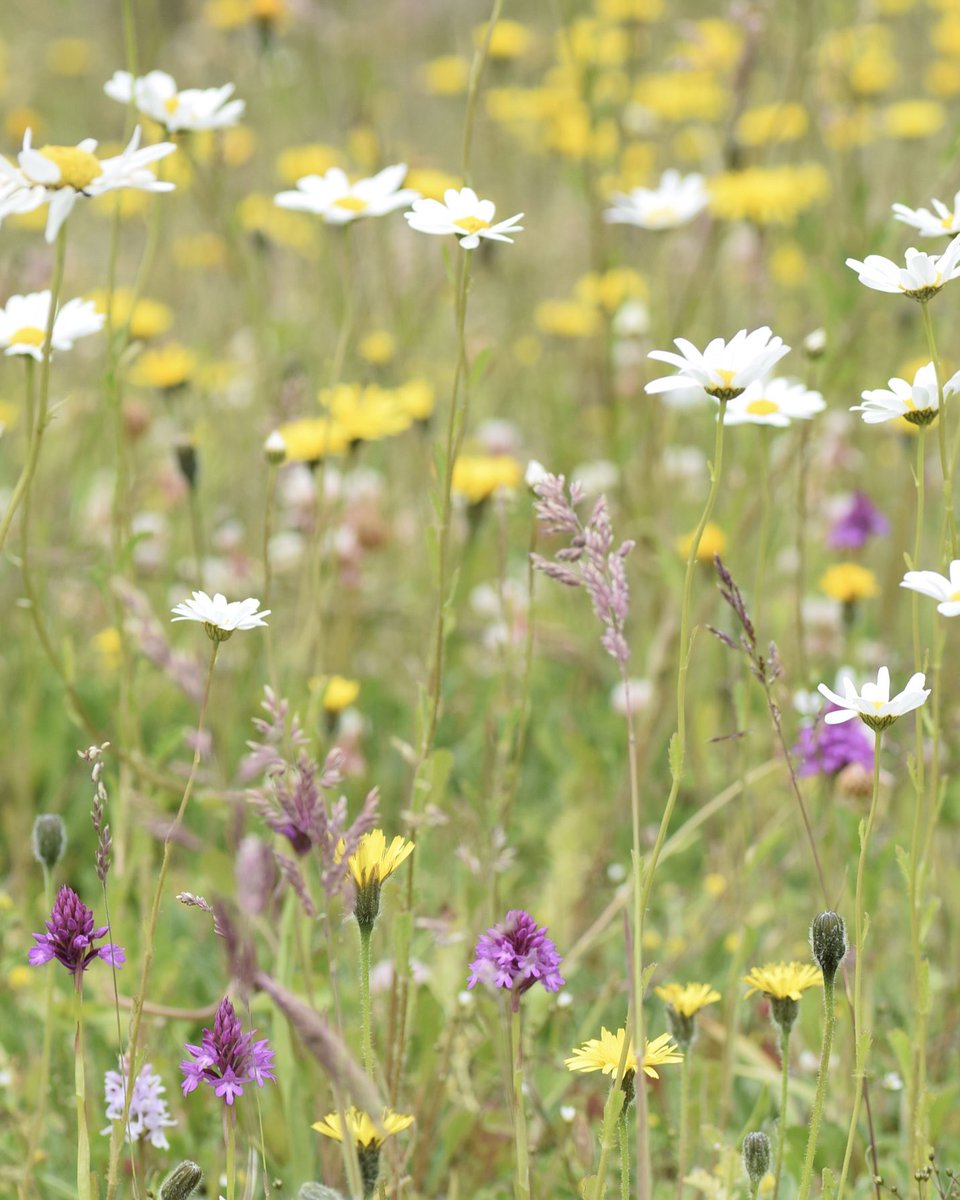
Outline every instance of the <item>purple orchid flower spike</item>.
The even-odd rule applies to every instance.
[[[470,968],[468,989],[480,983],[513,991],[513,1006],[518,1008],[520,995],[539,982],[548,992],[557,992],[565,982],[558,969],[561,959],[553,942],[547,935],[547,929],[539,927],[531,915],[523,910],[510,910],[504,921],[493,927],[480,937],[475,948],[475,959]]]
[[[97,947],[94,943],[108,935],[110,926],[94,927],[94,913],[82,903],[78,895],[70,887],[62,886],[59,890],[49,920],[45,922],[47,933],[32,935],[37,943],[29,952],[28,959],[31,965],[38,966],[55,959],[72,973],[77,987],[81,986],[83,974],[94,959],[98,958],[119,968],[126,962],[124,948],[112,943]]]
[[[254,1041],[255,1031],[244,1032],[230,1000],[225,997],[219,1005],[212,1030],[204,1028],[200,1046],[186,1044],[185,1049],[193,1058],[180,1063],[184,1078],[181,1085],[184,1096],[195,1090],[201,1082],[207,1084],[230,1107],[243,1092],[244,1086],[254,1083],[262,1088],[267,1080],[275,1080],[273,1054],[266,1039]]]

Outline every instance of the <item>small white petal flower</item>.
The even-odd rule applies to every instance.
[[[935,369],[932,362],[920,367],[915,374],[912,384],[900,378],[888,379],[888,389],[874,389],[863,391],[861,395],[865,403],[852,407],[850,411],[860,412],[865,423],[880,423],[901,417],[913,424],[924,426],[935,420],[939,411],[939,400]],[[960,371],[943,384],[944,398],[960,392]]]
[[[891,698],[889,669],[884,666],[879,670],[876,683],[865,683],[859,693],[848,675],[841,680],[845,695],[841,696],[822,683],[818,685],[818,692],[839,707],[837,711],[826,712],[824,719],[827,724],[839,724],[858,717],[873,730],[879,731],[891,724],[899,717],[923,705],[930,694],[930,690],[924,688],[925,676],[921,672],[911,676],[904,690]]]
[[[4,307],[0,309],[0,344],[6,355],[30,356],[40,362],[43,358],[50,311],[51,293],[47,290],[39,293],[11,296]],[[99,332],[105,323],[105,315],[98,312],[93,300],[73,299],[62,305],[57,312],[53,329],[52,350],[70,350],[76,339]]]
[[[119,155],[103,159],[96,157],[97,140],[87,138],[74,146],[46,145],[38,149],[33,149],[30,129],[25,132],[17,167],[0,155],[0,223],[7,215],[32,211],[47,203],[49,207],[45,236],[48,242],[53,242],[79,196],[94,197],[122,188],[159,192],[172,190],[175,184],[159,180],[149,166],[177,149],[171,141],[140,148],[141,130],[137,126],[126,148]]]
[[[738,396],[731,399],[725,407],[723,417],[724,423],[729,425],[748,424],[787,427],[794,420],[808,420],[825,409],[826,405],[820,392],[808,390],[803,383],[781,378],[754,381]]]
[[[949,577],[945,577],[933,571],[913,570],[906,573],[900,586],[915,591],[938,601],[937,612],[947,617],[960,616],[960,559],[951,561],[949,568]]]
[[[432,235],[456,235],[460,240],[461,247],[466,250],[477,249],[482,238],[504,242],[512,242],[513,238],[506,235],[521,231],[523,226],[516,224],[525,214],[519,213],[504,221],[494,223],[495,206],[492,201],[479,198],[473,189],[466,187],[459,189],[447,189],[443,202],[432,199],[418,199],[404,216],[412,229]]]
[[[605,210],[604,219],[610,223],[630,224],[648,230],[668,230],[687,223],[699,214],[709,203],[709,194],[702,175],[694,174],[684,176],[672,169],[664,172],[657,187],[652,189],[638,187],[627,193],[614,192],[611,196],[613,207]]]
[[[275,203],[283,208],[314,213],[330,224],[344,225],[360,218],[384,215],[419,199],[419,192],[399,187],[408,171],[405,163],[399,163],[386,168],[374,176],[351,183],[346,174],[338,167],[331,167],[324,176],[309,175],[297,180],[296,190],[281,192],[275,196]]]
[[[263,618],[270,614],[271,610],[258,611],[260,603],[259,599],[251,598],[235,602],[228,602],[222,594],[216,593],[212,598],[203,591],[194,591],[191,598],[175,606],[171,611],[177,615],[172,618],[173,622],[186,620],[199,622],[203,624],[208,635],[215,641],[227,640],[235,630],[249,630],[267,624]]]
[[[166,1150],[170,1148],[164,1129],[176,1126],[177,1122],[170,1116],[164,1096],[166,1090],[159,1074],[154,1074],[151,1063],[145,1063],[134,1080],[133,1094],[129,1109],[125,1138],[127,1142],[149,1141],[154,1148]],[[107,1119],[112,1122],[124,1116],[128,1070],[126,1060],[121,1060],[120,1071],[106,1071],[104,1084]],[[112,1125],[100,1131],[105,1136],[112,1134]]]
[[[905,254],[905,268],[880,255],[869,255],[862,261],[851,258],[846,260],[846,265],[857,272],[860,282],[875,290],[896,294],[902,294],[919,301],[927,301],[949,281],[960,276],[960,237],[955,237],[941,256],[930,255],[910,247]]]
[[[891,206],[896,219],[918,230],[921,235],[927,237],[941,237],[952,236],[960,232],[960,190],[955,195],[952,210],[938,199],[931,200],[934,212],[926,208],[912,209],[903,204],[896,203]]]
[[[242,115],[245,107],[245,101],[229,99],[235,90],[232,82],[216,88],[178,90],[175,79],[165,72],[156,70],[136,79],[127,71],[116,71],[103,90],[109,97],[128,105],[132,102],[139,111],[173,132],[185,130],[192,131],[215,129],[235,125]]]
[[[749,384],[764,377],[770,370],[791,349],[778,337],[772,337],[770,327],[765,326],[749,333],[743,328],[728,343],[720,338],[713,339],[702,353],[686,339],[677,338],[674,343],[682,353],[678,354],[668,351],[651,351],[647,357],[668,363],[680,369],[678,374],[653,380],[646,385],[645,392],[652,394],[698,386],[721,401],[727,401],[741,394]]]

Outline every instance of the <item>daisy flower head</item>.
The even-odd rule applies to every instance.
[[[51,293],[47,290],[42,292],[11,296],[0,311],[0,344],[6,355],[29,356],[39,361],[43,359],[50,313]],[[51,341],[53,350],[70,350],[75,340],[99,332],[105,323],[105,316],[97,311],[94,301],[76,298],[59,307],[55,317]]]
[[[10,214],[31,212],[45,204],[49,204],[45,236],[48,244],[54,241],[79,196],[93,198],[114,190],[127,188],[150,192],[171,191],[174,183],[159,180],[149,166],[172,153],[177,148],[171,141],[140,148],[141,130],[137,127],[127,145],[119,155],[102,159],[96,156],[97,140],[87,138],[74,146],[50,145],[33,148],[31,130],[26,129],[16,165],[0,155],[0,222]]]
[[[645,392],[652,394],[698,386],[723,404],[740,395],[750,384],[763,378],[775,364],[789,352],[790,348],[778,337],[773,336],[769,327],[764,326],[752,332],[742,329],[728,342],[721,338],[712,339],[702,353],[685,338],[676,338],[675,343],[681,353],[656,350],[649,353],[649,358],[665,362],[679,369],[677,374],[653,380],[646,385]]]
[[[213,640],[219,642],[227,640],[237,630],[247,630],[266,625],[265,618],[272,610],[259,611],[260,599],[252,598],[229,603],[222,594],[216,593],[212,598],[203,591],[194,591],[192,597],[175,606],[171,611],[176,615],[172,618],[173,622],[188,620],[202,623],[208,636]]]
[[[627,224],[653,231],[673,229],[685,224],[697,216],[709,204],[709,193],[701,174],[682,175],[676,170],[671,169],[664,172],[656,188],[636,187],[628,193],[614,192],[610,197],[613,207],[604,211],[604,218],[608,223]]]
[[[875,732],[885,729],[901,716],[922,706],[930,695],[930,690],[925,688],[925,674],[916,673],[910,677],[904,690],[891,698],[889,669],[885,666],[880,668],[876,682],[866,682],[859,693],[848,675],[842,679],[843,697],[822,683],[818,685],[819,692],[837,706],[837,710],[827,712],[824,719],[829,724],[838,724],[858,717]]]
[[[905,266],[901,267],[891,260],[879,255],[868,255],[864,261],[848,258],[845,264],[857,272],[860,282],[871,289],[894,294],[903,294],[919,302],[927,302],[948,282],[960,275],[960,237],[955,237],[942,255],[930,255],[910,247],[905,253]]]
[[[766,380],[755,380],[739,395],[731,399],[724,408],[723,419],[726,425],[752,424],[786,428],[795,420],[808,420],[825,409],[826,405],[820,392],[809,390],[802,382],[781,378]]]
[[[932,199],[931,203],[934,211],[924,208],[912,209],[901,203],[892,204],[892,210],[896,219],[916,229],[923,237],[951,237],[960,232],[960,190],[955,195],[952,209],[938,199]]]
[[[860,412],[865,423],[875,424],[902,418],[914,425],[925,426],[933,422],[939,414],[939,392],[934,364],[930,361],[917,369],[912,383],[897,377],[888,379],[888,389],[872,389],[861,392],[863,404],[852,407],[850,411]],[[960,391],[960,371],[943,383],[943,395],[945,400]]]
[[[128,105],[132,102],[139,112],[164,126],[169,132],[209,130],[235,125],[244,112],[245,102],[241,100],[229,100],[235,89],[232,83],[212,88],[178,90],[175,79],[166,72],[155,70],[142,77],[135,77],[128,71],[118,69],[103,88],[107,96]]]
[[[933,571],[915,570],[908,571],[899,585],[939,601],[936,610],[942,615],[948,617],[960,616],[960,560],[956,559],[950,562],[949,576],[945,577]]]
[[[473,189],[465,187],[461,189],[451,188],[445,191],[443,201],[427,198],[418,199],[404,215],[411,229],[431,235],[457,235],[464,250],[473,250],[479,246],[481,239],[512,243],[514,239],[508,235],[524,230],[518,223],[525,214],[519,213],[503,221],[494,223],[495,205],[491,200],[479,198]]]
[[[512,991],[514,1011],[519,1008],[520,996],[539,982],[547,992],[556,992],[566,982],[559,972],[560,956],[545,927],[539,927],[530,914],[522,910],[510,910],[504,921],[487,930],[477,941],[474,960],[470,965],[468,989],[479,983]]]
[[[319,216],[328,224],[346,225],[360,218],[382,216],[417,200],[419,194],[413,190],[399,187],[407,172],[406,164],[400,163],[385,168],[375,175],[352,183],[340,167],[332,167],[323,175],[307,175],[297,181],[296,189],[282,192],[275,196],[275,202],[280,208],[309,212]]]
[[[225,996],[217,1009],[213,1029],[203,1029],[200,1045],[185,1044],[184,1049],[191,1056],[179,1064],[184,1077],[181,1086],[184,1097],[203,1083],[212,1088],[227,1106],[232,1106],[236,1098],[242,1095],[244,1087],[252,1083],[262,1088],[267,1081],[275,1080],[274,1056],[267,1039],[254,1040],[255,1030],[244,1032],[231,1002]]]

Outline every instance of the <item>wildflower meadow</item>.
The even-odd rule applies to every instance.
[[[0,7],[0,798],[0,1200],[813,1200],[960,1200],[960,679],[954,670],[960,612],[960,0],[381,0],[4,0]]]

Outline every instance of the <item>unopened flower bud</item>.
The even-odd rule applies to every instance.
[[[530,460],[527,465],[524,477],[524,481],[528,488],[532,489],[543,480],[548,473],[543,465],[538,460]]]
[[[784,1035],[788,1035],[796,1020],[799,1009],[799,1001],[791,997],[780,997],[770,996],[770,1002],[772,1019]]]
[[[267,438],[264,444],[264,454],[267,462],[273,465],[281,465],[287,457],[287,448],[283,437],[279,430],[274,430]]]
[[[196,487],[198,472],[198,458],[196,444],[189,438],[181,438],[176,443],[175,452],[180,472],[192,491]]]
[[[65,825],[61,817],[55,814],[41,814],[35,820],[32,832],[32,846],[35,859],[48,869],[52,869],[63,856],[67,841]]]
[[[754,1194],[760,1183],[770,1169],[771,1157],[771,1148],[768,1136],[762,1132],[752,1132],[747,1134],[744,1140],[742,1150],[744,1169],[750,1181]]]
[[[672,1036],[683,1051],[688,1050],[696,1034],[696,1023],[695,1016],[678,1012],[672,1005],[666,1004],[666,1013]]]
[[[188,1200],[200,1185],[203,1179],[203,1172],[197,1164],[186,1159],[178,1165],[161,1186],[159,1194],[160,1200]]]
[[[847,947],[844,922],[838,914],[831,911],[821,913],[813,920],[810,931],[810,937],[813,954],[822,970],[825,980],[832,981],[846,953]]]
[[[827,341],[826,331],[822,328],[818,328],[809,333],[803,340],[802,345],[804,353],[811,359],[818,359],[823,355],[826,349]]]

